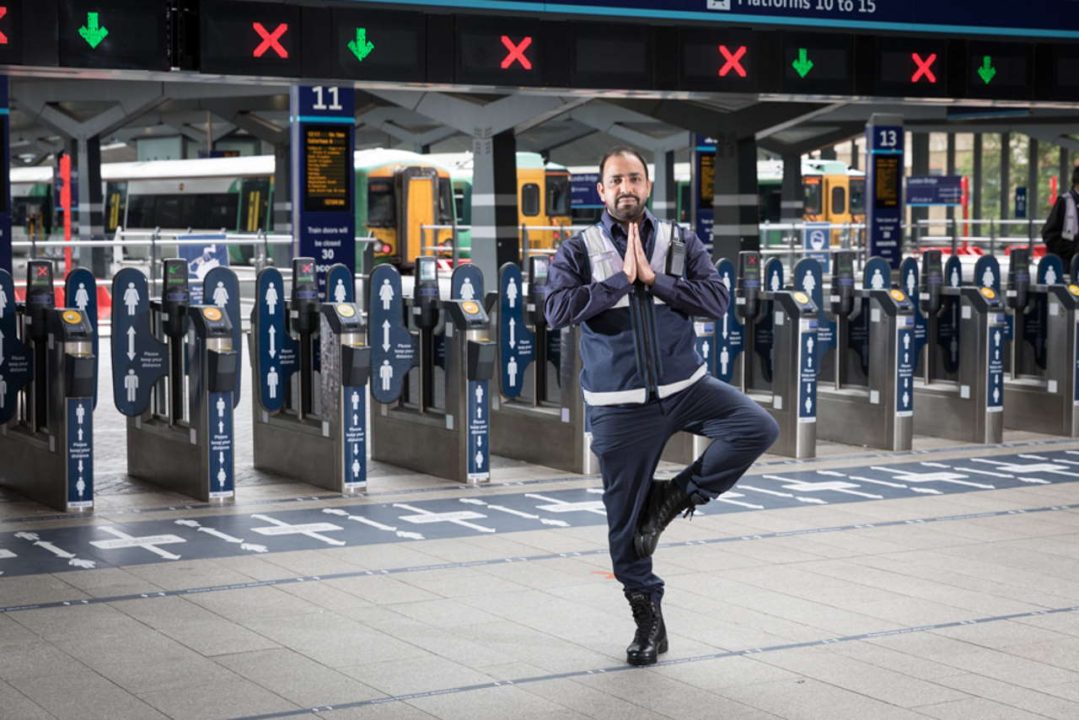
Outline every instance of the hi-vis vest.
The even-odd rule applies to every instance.
[[[672,310],[659,298],[646,291],[636,289],[621,298],[614,307],[582,325],[581,350],[584,367],[582,374],[582,392],[586,403],[591,406],[602,406],[646,403],[650,390],[655,397],[666,398],[691,386],[706,374],[707,368],[696,352],[692,321],[685,314]],[[623,258],[601,226],[597,224],[582,231],[581,237],[588,255],[592,281],[601,282],[623,271]],[[649,264],[655,273],[664,274],[674,229],[674,223],[656,221],[656,232]]]

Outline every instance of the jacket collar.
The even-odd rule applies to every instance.
[[[621,224],[611,216],[608,210],[604,209],[601,219],[601,223],[603,227],[612,240],[616,240],[624,242],[626,238],[626,233]],[[643,219],[644,223],[642,239],[654,237],[656,228],[657,218],[645,207]]]

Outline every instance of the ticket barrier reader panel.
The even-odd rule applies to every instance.
[[[1007,297],[1012,312],[1013,332],[1008,350],[1005,380],[1004,427],[1071,437],[1079,436],[1079,333],[1079,284],[1064,284],[1063,267],[1059,258],[1053,255],[1045,255],[1038,265],[1036,283],[1030,283],[1029,256],[1025,249],[1014,249],[1011,253]]]
[[[233,416],[239,372],[239,349],[235,342],[236,333],[230,317],[235,311],[228,303],[239,303],[238,282],[233,272],[223,268],[213,279],[229,287],[228,298],[218,293],[219,305],[191,305],[186,260],[166,259],[162,297],[150,300],[146,278],[140,271],[130,268],[119,271],[113,281],[113,332],[112,343],[114,404],[127,418],[128,474],[205,502],[220,502],[235,498],[235,453]]]
[[[294,258],[291,290],[286,295],[284,278],[276,268],[265,268],[257,276],[255,306],[252,312],[251,355],[253,370],[253,428],[254,462],[256,468],[296,479],[346,495],[364,492],[367,484],[367,385],[370,373],[370,349],[366,344],[366,323],[359,305],[352,302],[319,303],[314,259]],[[348,297],[346,283],[341,282],[339,296]],[[314,360],[316,343],[321,363],[316,371]],[[329,271],[332,278],[337,265]]]
[[[65,512],[89,511],[93,509],[93,407],[97,383],[97,369],[94,348],[96,341],[96,319],[78,308],[56,308],[51,261],[29,261],[26,303],[17,308],[12,277],[0,269],[0,458],[0,483],[36,501]],[[97,292],[88,273],[90,286],[87,292]]]
[[[544,312],[549,257],[535,256],[528,259],[528,285],[517,263],[506,263],[500,270],[497,303],[499,394],[492,398],[491,448],[494,454],[582,474],[598,473],[598,462],[590,450],[590,440],[585,430],[585,407],[579,384],[581,365],[579,355],[580,327],[574,326],[553,332],[547,327]]]
[[[482,273],[475,265],[458,266],[451,280],[453,298],[441,301],[438,294],[436,258],[422,257],[416,259],[416,288],[407,312],[418,329],[419,349],[417,353],[419,387],[403,390],[396,397],[390,392],[374,394],[380,405],[371,412],[372,459],[469,484],[483,483],[490,480],[490,382],[495,372],[497,348],[489,338],[489,317],[479,298],[484,298]],[[382,266],[372,273],[371,288],[372,327],[382,327],[387,341],[372,345],[372,365],[375,373],[385,373],[387,388],[410,365],[401,349],[401,337],[408,337],[403,318],[393,310],[404,307],[391,294],[400,295],[400,279],[393,268]],[[444,392],[435,395],[436,341],[441,341],[444,351]]]
[[[887,260],[872,257],[864,266],[862,283],[854,284],[854,252],[840,250],[832,258],[833,269],[827,313],[821,322],[822,330],[818,335],[817,357],[821,373],[818,385],[818,438],[833,441],[895,451],[908,450],[912,448],[914,399],[914,305],[904,290],[886,287],[890,270]],[[823,301],[819,264],[813,259],[805,259],[797,265],[794,273],[796,285]],[[857,321],[865,338],[853,335],[852,326]],[[855,349],[853,340],[865,345]]]
[[[915,403],[918,409],[914,422],[915,433],[967,442],[998,443],[1003,440],[1004,374],[1005,337],[1008,331],[1004,303],[998,288],[962,284],[962,270],[958,258],[952,256],[943,273],[945,284],[940,290],[940,306],[935,313],[926,310],[926,344],[921,369],[915,380]],[[999,280],[999,266],[993,256],[980,258],[975,271],[978,277]],[[939,254],[926,253],[923,259],[923,278],[939,277]]]

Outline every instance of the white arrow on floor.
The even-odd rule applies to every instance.
[[[775,496],[782,497],[793,498],[800,502],[812,504],[827,504],[827,502],[818,498],[810,498],[797,496],[792,493],[770,490],[749,485],[742,483],[738,484],[739,489]]]
[[[96,562],[94,561],[80,559],[74,554],[66,551],[49,542],[41,541],[36,533],[26,532],[15,533],[15,537],[21,539],[28,541],[62,559],[67,559],[69,565],[86,569],[91,569],[96,567]]]
[[[323,513],[345,518],[352,521],[367,525],[386,532],[393,532],[398,537],[406,539],[423,540],[426,538],[421,534],[409,531],[398,530],[396,527],[388,525],[360,516],[351,515],[345,510],[329,508],[324,508]]]
[[[195,520],[177,519],[174,524],[187,527],[194,528],[199,532],[209,535],[233,544],[239,544],[242,550],[260,553],[268,552],[268,548],[263,545],[244,542],[243,538],[234,537],[216,529],[203,526]]]
[[[499,505],[490,504],[482,500],[473,498],[462,498],[459,500],[463,503],[485,507],[495,511],[506,513],[527,519],[538,520],[545,525],[559,527],[570,527],[567,522],[559,520],[544,518],[538,515],[525,512]]]

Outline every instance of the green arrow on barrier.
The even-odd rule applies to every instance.
[[[361,27],[356,29],[356,38],[346,45],[358,61],[362,62],[373,50],[375,46],[366,37],[366,29]]]
[[[992,65],[992,57],[987,55],[983,57],[983,65],[976,70],[983,81],[987,86],[991,82],[997,73],[996,69]]]
[[[87,12],[87,24],[79,28],[79,34],[87,43],[93,50],[108,36],[109,32],[105,27],[99,26],[99,13],[95,12]]]
[[[799,55],[796,60],[792,62],[792,66],[799,76],[804,79],[812,69],[814,65],[813,61],[808,58],[806,48],[799,48]]]

